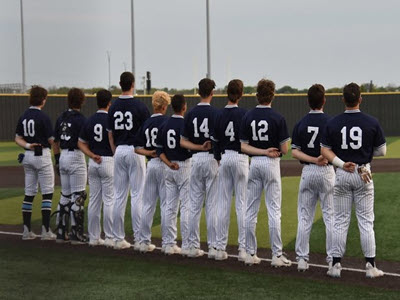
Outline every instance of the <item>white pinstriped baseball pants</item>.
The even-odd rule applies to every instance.
[[[145,173],[146,169],[144,156],[139,155],[134,152],[134,146],[122,145],[117,147],[114,157],[114,188],[115,198],[113,214],[113,234],[115,241],[122,241],[125,237],[124,221],[129,187],[131,191],[131,209],[132,225],[135,241],[139,240],[140,220],[142,205],[142,198]]]
[[[74,202],[77,196],[73,194],[79,192],[86,190],[87,176],[87,170],[85,157],[84,153],[79,150],[70,151],[65,149],[61,152],[59,165],[60,167],[61,193],[60,204],[66,205],[70,202]],[[72,194],[71,198],[64,197],[63,195],[70,195]],[[72,224],[74,221],[72,218]]]
[[[172,246],[176,244],[177,232],[177,220],[178,210],[180,206],[180,224],[182,240],[182,249],[188,249],[189,247],[189,201],[189,186],[190,178],[189,178],[191,166],[191,159],[187,159],[186,161],[171,161],[179,164],[179,170],[173,170],[167,167],[165,170],[165,177],[166,195],[165,208],[165,229],[162,238],[162,246]]]
[[[281,202],[282,198],[280,170],[280,158],[271,158],[264,156],[261,157],[257,156],[251,159],[248,183],[247,198],[247,205],[245,223],[246,245],[246,252],[253,255],[257,252],[256,228],[257,218],[260,206],[260,200],[263,189],[265,191],[265,199],[268,215],[269,231],[272,253],[273,255],[280,256],[282,253],[281,226]]]
[[[216,224],[216,248],[219,250],[225,250],[228,242],[228,236],[232,197],[232,191],[235,191],[235,202],[238,227],[238,243],[239,249],[245,249],[245,230],[244,223],[245,217],[247,184],[249,171],[249,157],[236,151],[226,150],[221,159],[220,164],[218,178],[218,198],[216,201],[216,213],[217,217]]]
[[[35,196],[38,191],[38,182],[39,184],[42,195],[54,193],[54,171],[52,162],[51,157],[51,152],[49,148],[43,148],[43,156],[34,156],[34,151],[25,151],[25,156],[22,163],[24,168],[25,176],[25,195],[30,196]]]
[[[320,166],[313,164],[308,165],[304,165],[302,172],[299,189],[298,200],[298,224],[295,251],[296,249],[296,259],[298,260],[303,259],[307,261],[309,260],[309,242],[311,230],[313,223],[318,197],[320,200],[320,204],[326,229],[326,242],[327,262],[332,261],[332,241],[333,219],[333,191],[335,180],[335,172],[332,165],[324,166]]]
[[[204,201],[205,199],[205,209],[207,228],[207,242],[209,248],[216,247],[216,230],[215,226],[217,217],[216,214],[215,204],[218,194],[218,164],[213,155],[207,152],[200,152],[193,155],[192,160],[192,166],[190,176],[190,186],[189,190],[190,198],[190,207],[189,240],[190,247],[200,248],[200,219]]]
[[[88,231],[90,240],[97,240],[100,238],[101,228],[100,224],[101,208],[103,203],[103,227],[106,238],[112,239],[113,237],[112,231],[114,195],[113,177],[114,171],[114,159],[110,156],[101,156],[102,160],[100,164],[98,164],[91,159],[89,159],[88,175],[89,188],[90,190],[89,194],[88,215]]]
[[[151,230],[153,222],[154,214],[156,209],[157,199],[158,197],[160,200],[161,222],[161,230],[162,236],[164,236],[165,228],[164,222],[166,189],[165,184],[165,171],[166,165],[158,158],[152,158],[147,165],[147,169],[144,188],[143,197],[143,206],[141,219],[139,242],[149,244],[151,241]]]
[[[354,202],[356,216],[358,221],[358,225],[360,233],[361,247],[365,257],[376,257],[375,233],[373,228],[374,224],[374,187],[373,182],[368,183],[364,183],[358,173],[349,173],[339,168],[337,169],[333,200],[334,202],[334,220],[333,243],[333,249],[332,253],[333,257],[343,257],[346,247],[347,235],[350,223],[352,206]]]

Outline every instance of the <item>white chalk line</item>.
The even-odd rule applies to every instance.
[[[350,268],[342,267],[342,270],[345,271],[356,272],[361,273],[365,273],[366,271],[362,269]],[[320,268],[327,269],[330,267],[327,265],[315,264],[309,263],[308,265],[311,267],[315,267]],[[22,236],[22,233],[0,231],[0,234],[9,235]],[[387,276],[400,277],[400,274],[387,272],[384,272],[384,275]],[[261,261],[270,262],[273,260],[265,258],[261,258],[260,257]],[[239,259],[237,255],[234,255],[228,254],[228,257]],[[157,247],[154,249],[161,251],[162,247]],[[293,260],[292,265],[297,265],[298,263],[294,261]],[[208,251],[207,253],[205,250],[204,255],[208,255]],[[41,235],[37,235],[38,238]],[[133,248],[133,245],[130,246]]]

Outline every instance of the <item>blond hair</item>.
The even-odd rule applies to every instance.
[[[152,105],[154,110],[157,111],[161,110],[164,106],[168,106],[171,102],[171,98],[170,98],[169,94],[163,91],[157,91],[153,94],[152,99]]]

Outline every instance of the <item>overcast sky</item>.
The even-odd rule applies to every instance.
[[[220,88],[233,78],[241,78],[246,85],[254,85],[262,77],[267,77],[275,81],[278,87],[289,85],[299,88],[305,88],[316,82],[323,84],[327,87],[340,86],[351,81],[362,83],[372,80],[379,85],[395,84],[400,86],[400,0],[302,0],[269,1],[265,0],[210,0],[211,34],[211,74]],[[108,86],[107,51],[111,51],[111,83],[117,85],[120,73],[131,66],[130,11],[130,0],[40,0],[30,1],[24,0],[25,47],[26,55],[26,80],[28,85],[39,84],[46,86],[76,86],[81,87]],[[152,85],[156,87],[191,88],[206,74],[206,0],[135,0],[135,21],[136,67],[137,85],[147,70],[152,71]],[[20,6],[18,0],[0,0],[0,83],[10,83],[21,82]]]

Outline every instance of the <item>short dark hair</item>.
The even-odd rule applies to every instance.
[[[199,94],[201,98],[206,98],[210,96],[212,92],[215,87],[216,86],[214,81],[208,78],[203,78],[205,79],[200,80],[198,84],[199,90]]]
[[[120,76],[120,81],[119,83],[123,92],[128,91],[130,90],[132,86],[135,82],[135,78],[133,74],[130,72],[123,72]]]
[[[185,98],[183,94],[177,94],[173,96],[171,100],[171,105],[175,113],[179,113],[182,112],[183,109],[186,103],[186,102]]]
[[[81,89],[77,88],[73,88],[69,90],[67,98],[68,102],[68,107],[71,109],[79,109],[81,108],[83,103],[85,100],[85,95],[83,91]]]
[[[354,107],[357,105],[360,98],[360,88],[357,84],[352,82],[344,87],[343,92],[344,101],[347,107]]]
[[[308,103],[311,109],[315,110],[316,109],[320,109],[323,107],[325,98],[325,89],[323,85],[319,84],[313,84],[308,90]]]
[[[107,108],[107,107],[110,102],[112,98],[112,96],[111,92],[105,89],[101,89],[103,90],[99,90],[96,94],[97,104],[98,108]]]
[[[35,85],[31,87],[29,101],[30,105],[35,106],[40,106],[46,98],[48,94],[47,90],[41,86]]]
[[[235,80],[231,80],[228,84],[227,90],[228,98],[230,101],[235,103],[242,97],[243,93],[243,82],[239,79],[233,79]]]
[[[257,87],[257,98],[259,103],[262,104],[270,104],[272,101],[274,97],[275,93],[275,84],[273,81],[266,79],[262,79],[258,82]]]

